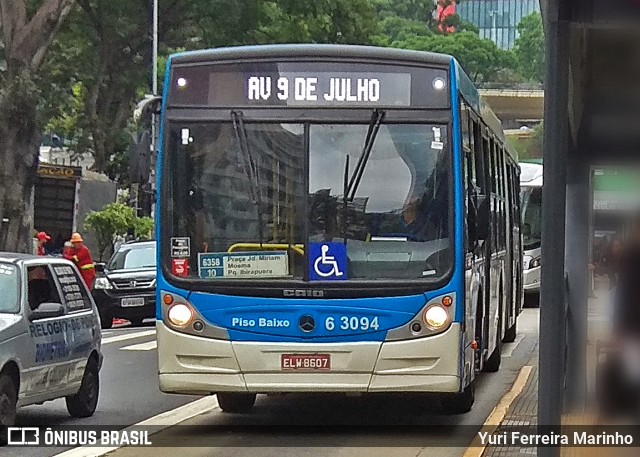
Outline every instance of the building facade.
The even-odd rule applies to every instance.
[[[487,39],[491,39],[499,48],[507,50],[512,49],[518,35],[517,26],[523,18],[535,12],[540,12],[540,5],[539,0],[463,0],[458,3],[456,11],[462,20],[478,27],[480,36]]]

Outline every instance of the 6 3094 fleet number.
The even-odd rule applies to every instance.
[[[332,316],[330,316],[325,319],[325,329],[328,331],[332,331],[338,328],[345,331],[356,331],[379,330],[378,316],[370,318],[365,316],[364,317],[350,316],[341,316],[337,318]]]

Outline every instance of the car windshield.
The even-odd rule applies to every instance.
[[[153,246],[133,247],[122,248],[114,254],[107,266],[107,270],[123,270],[132,269],[153,268],[156,264],[156,248],[154,244]]]
[[[521,200],[522,216],[523,240],[523,245],[525,250],[538,249],[541,245],[542,203],[542,187],[530,187],[532,188],[523,187],[520,196]]]
[[[435,279],[443,277],[452,268],[450,250],[450,170],[451,164],[446,125],[431,124],[384,124],[381,116],[373,116],[370,124],[327,124],[223,123],[173,124],[170,128],[168,152],[165,167],[168,200],[163,213],[164,226],[170,229],[164,235],[166,267],[176,275],[213,280],[259,278],[316,280],[333,279],[386,280],[401,279]],[[322,257],[321,274],[314,274],[314,260]],[[326,275],[339,270],[341,275]],[[188,261],[190,268],[181,268]]]
[[[2,291],[2,300],[0,300],[0,313],[14,313],[18,312],[20,308],[19,299],[19,275],[17,267],[13,265],[0,262],[0,291]]]

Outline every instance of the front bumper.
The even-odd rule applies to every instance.
[[[279,343],[235,342],[205,338],[178,333],[166,327],[162,321],[157,321],[157,329],[160,390],[169,393],[205,395],[220,392],[424,392],[446,393],[459,392],[461,387],[461,329],[459,324],[455,324],[443,334],[413,340],[388,342],[328,343]],[[281,370],[281,355],[290,353],[318,353],[331,355],[331,372],[293,372]]]
[[[541,267],[537,267],[524,271],[523,276],[524,291],[528,293],[532,293],[539,292],[540,288],[541,271]]]
[[[101,316],[108,316],[118,318],[132,319],[148,318],[155,317],[156,313],[156,295],[155,290],[150,290],[138,291],[134,290],[126,291],[117,291],[113,289],[94,289],[92,293],[98,309]],[[122,298],[144,298],[145,302],[143,306],[127,307],[122,306]]]

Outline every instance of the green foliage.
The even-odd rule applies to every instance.
[[[543,157],[543,147],[544,127],[542,123],[532,129],[526,132],[522,135],[509,135],[506,137],[509,144],[517,150],[520,161],[533,160],[541,160]]]
[[[148,240],[153,238],[154,222],[153,218],[147,217],[136,217],[133,222],[133,230],[137,239]]]
[[[442,53],[454,56],[460,63],[464,69],[475,82],[492,81],[496,78],[499,72],[512,63],[509,53],[501,50],[490,40],[481,38],[474,32],[466,31],[447,35],[413,36],[401,41],[393,42],[392,46],[400,48]]]
[[[125,235],[130,227],[135,216],[134,210],[128,206],[118,203],[114,203],[105,206],[102,210],[89,213],[85,220],[85,229],[93,231],[98,245],[98,256],[101,261],[105,253],[112,245],[114,238],[119,235]]]
[[[523,18],[518,27],[519,36],[516,40],[513,52],[516,60],[516,67],[522,76],[531,81],[540,82],[544,82],[545,40],[541,13],[534,13]]]
[[[85,229],[91,231],[95,234],[98,245],[98,253],[101,261],[108,248],[112,248],[115,237],[120,236],[124,236],[131,232],[135,233],[138,238],[145,239],[149,239],[152,235],[154,223],[152,219],[147,217],[137,217],[133,208],[121,203],[113,203],[105,206],[102,210],[89,213],[85,220]]]

